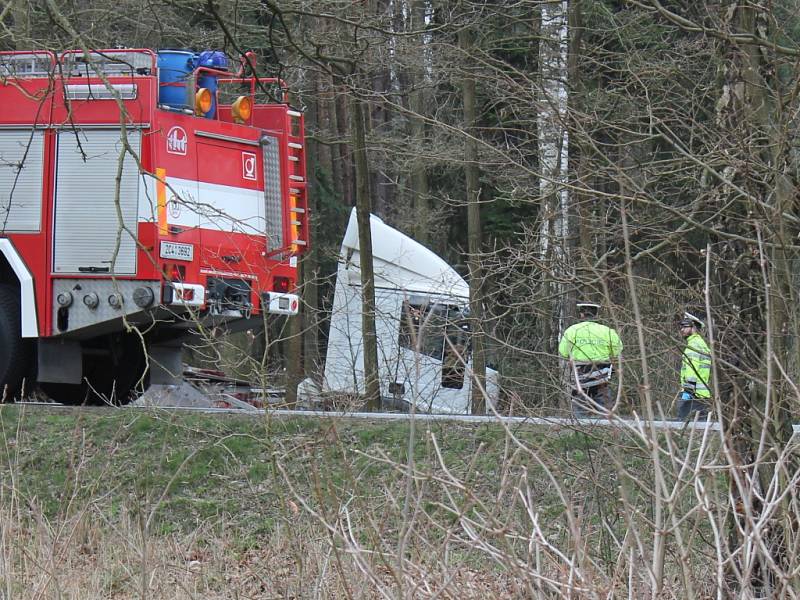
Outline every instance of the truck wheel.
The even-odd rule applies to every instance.
[[[94,368],[88,370],[87,377],[96,390],[108,398],[113,395],[113,399],[116,404],[126,404],[131,401],[142,378],[146,364],[145,357],[145,351],[140,336],[132,332],[117,334],[110,339],[115,350],[108,359],[95,363]]]
[[[0,284],[0,399],[8,401],[15,399],[21,390],[23,379],[28,376],[32,362],[33,350],[32,341],[21,337],[21,313],[19,291],[16,287],[5,284]]]

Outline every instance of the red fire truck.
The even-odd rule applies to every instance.
[[[249,54],[233,69],[224,53],[181,50],[116,49],[88,52],[0,52],[0,380],[7,399],[36,383],[57,401],[83,400],[89,390],[125,401],[136,382],[175,383],[181,372],[181,343],[201,329],[221,325],[231,330],[251,326],[265,314],[295,315],[300,305],[295,290],[298,257],[309,247],[303,114],[290,106],[283,81],[257,77]]]

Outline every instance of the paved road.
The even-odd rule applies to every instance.
[[[466,423],[502,423],[508,425],[522,426],[526,425],[545,426],[578,427],[593,426],[612,427],[642,431],[647,428],[680,430],[687,429],[719,431],[721,426],[715,421],[686,422],[671,420],[657,420],[651,424],[645,420],[628,417],[624,418],[582,419],[555,417],[531,417],[488,415],[484,416],[472,415],[464,415],[389,413],[345,412],[308,410],[266,409],[258,409],[190,407],[147,407],[128,405],[121,408],[121,410],[181,411],[214,414],[235,414],[252,416],[299,417],[327,419],[348,419],[376,421],[408,421],[412,419],[423,422],[434,421],[444,421]],[[52,403],[27,402],[18,404],[55,408],[75,408]],[[794,424],[795,435],[800,431],[800,424]]]

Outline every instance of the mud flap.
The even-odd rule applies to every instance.
[[[82,350],[80,342],[73,340],[38,338],[37,357],[38,368],[37,373],[37,381],[45,383],[74,384],[80,384],[82,380]]]

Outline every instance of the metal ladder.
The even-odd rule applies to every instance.
[[[307,178],[304,140],[302,136],[304,129],[304,114],[298,111],[290,109],[286,111],[287,117],[288,174],[290,201],[290,224],[292,252],[296,254],[303,253],[308,244],[309,236],[309,218],[307,195]]]

